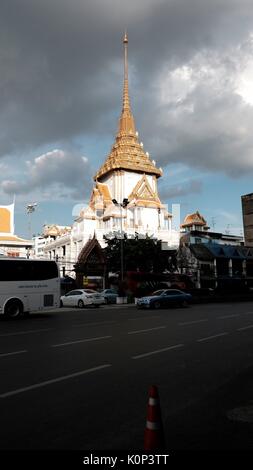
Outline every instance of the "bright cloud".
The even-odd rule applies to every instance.
[[[88,160],[86,157],[72,154],[59,149],[55,149],[37,157],[32,161],[26,161],[26,176],[24,180],[4,180],[1,184],[2,190],[8,194],[28,194],[40,189],[45,199],[50,199],[51,191],[53,189],[55,197],[57,194],[67,198],[82,198],[87,192],[87,186],[90,182],[91,176],[91,172]]]

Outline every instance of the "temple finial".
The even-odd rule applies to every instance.
[[[129,95],[128,86],[128,39],[127,32],[125,32],[123,41],[124,47],[124,81],[123,100],[123,110],[126,109],[130,109]]]
[[[123,104],[122,111],[119,123],[119,133],[123,133],[126,134],[130,133],[135,135],[135,127],[134,120],[133,116],[131,112],[129,95],[128,82],[128,36],[126,31],[123,38],[124,50],[124,76],[123,99]]]

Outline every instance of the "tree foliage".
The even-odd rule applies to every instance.
[[[129,271],[161,272],[174,270],[173,263],[174,261],[171,256],[171,252],[162,249],[161,241],[148,236],[141,238],[137,236],[133,238],[127,238],[126,235],[121,239],[117,236],[113,238],[105,238],[107,245],[105,249],[104,249],[106,257],[107,271],[118,273],[121,271],[121,244],[123,244],[123,260],[124,272]]]

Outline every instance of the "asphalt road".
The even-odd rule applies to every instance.
[[[51,313],[33,314],[30,318],[17,321],[0,321],[0,450],[24,449],[29,450],[67,449],[92,450],[143,449],[143,443],[149,386],[154,384],[158,387],[168,450],[243,449],[253,450],[253,407],[251,399],[253,392],[253,303],[243,302],[226,304],[193,305],[189,308],[177,308],[154,311],[138,310],[133,306],[107,306],[96,309],[75,310],[61,309]],[[244,411],[244,420],[241,419],[240,409]]]

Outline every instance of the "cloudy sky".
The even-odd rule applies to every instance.
[[[33,232],[39,233],[44,223],[72,224],[72,207],[87,200],[92,187],[92,177],[109,152],[114,139],[121,107],[123,72],[123,55],[122,36],[126,28],[129,36],[129,73],[131,104],[140,138],[145,149],[164,171],[164,176],[160,181],[160,193],[164,203],[181,203],[181,216],[198,209],[206,218],[211,228],[240,234],[242,228],[240,196],[253,191],[253,0],[60,0],[0,0],[0,197],[1,204],[11,203],[16,194],[16,234],[28,236],[26,208],[27,203],[38,202],[37,210],[33,215]]]

